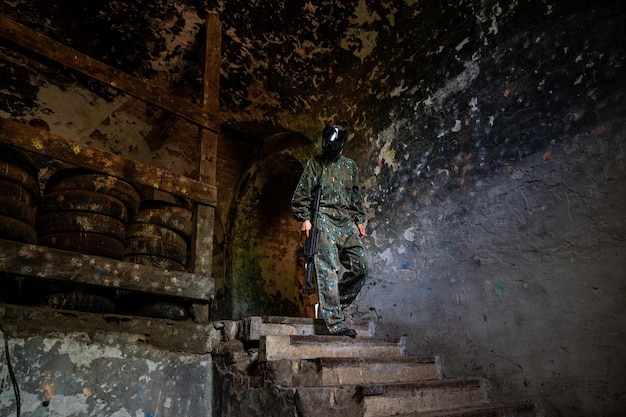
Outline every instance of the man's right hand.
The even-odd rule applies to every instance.
[[[312,227],[312,225],[310,221],[309,220],[305,220],[301,225],[301,232],[304,232],[307,238],[309,237],[310,231]]]
[[[359,236],[361,239],[366,236],[366,230],[364,225],[362,224],[358,224],[357,227],[359,231]]]

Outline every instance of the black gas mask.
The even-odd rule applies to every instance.
[[[322,132],[322,146],[323,154],[329,158],[333,159],[340,155],[347,138],[348,134],[347,130],[343,126],[333,125],[326,125]]]

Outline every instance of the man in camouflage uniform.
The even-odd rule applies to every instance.
[[[308,160],[292,198],[291,205],[295,219],[301,222],[301,230],[308,238],[311,227],[311,212],[310,208],[311,192],[318,184],[322,187],[318,220],[319,238],[317,250],[314,260],[317,283],[320,311],[330,334],[356,337],[356,331],[347,327],[343,310],[353,302],[362,286],[366,271],[366,256],[361,240],[366,234],[364,223],[366,219],[358,179],[358,168],[354,161],[341,155],[348,133],[345,124],[338,123],[325,126],[322,135],[322,145],[323,153]],[[339,271],[342,264],[346,271],[340,279]]]

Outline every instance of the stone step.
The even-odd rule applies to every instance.
[[[433,412],[439,410],[448,410],[457,408],[477,406],[487,402],[487,397],[483,381],[477,378],[457,379],[391,384],[371,385],[363,387],[363,395],[364,417],[380,417],[416,413]]]
[[[295,317],[275,316],[253,316],[242,319],[240,339],[247,341],[258,341],[262,336],[269,335],[328,335],[327,331],[322,320],[317,320],[310,318]],[[374,336],[373,323],[360,323],[352,326],[357,332],[357,336]]]
[[[454,409],[432,411],[432,412],[405,414],[394,416],[397,417],[537,417],[537,411],[535,405],[530,402],[522,402],[524,403],[506,404],[488,404],[471,407],[466,407]]]
[[[292,395],[295,403],[294,412],[290,414],[285,413],[285,415],[291,415],[301,417],[363,417],[363,410],[362,397],[360,393],[360,387],[356,386],[346,386],[344,387],[303,387],[294,389],[292,388],[281,388],[276,391],[296,391]],[[266,414],[274,416],[280,414]]]
[[[269,378],[274,384],[285,387],[340,386],[411,382],[440,379],[440,372],[436,356],[426,357],[350,358],[320,358],[300,360],[282,360],[269,362],[267,366]]]
[[[259,341],[263,335],[315,335],[314,319],[309,318],[293,317],[271,316],[252,316],[243,319],[241,323],[241,328],[240,339],[247,341]]]
[[[405,338],[357,337],[353,339],[345,336],[304,336],[282,335],[265,335],[260,338],[259,359],[262,362],[281,360],[296,360],[322,358],[358,358],[387,357],[398,357],[405,356]]]

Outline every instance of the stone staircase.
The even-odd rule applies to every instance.
[[[324,335],[323,326],[311,319],[275,317],[251,317],[241,322],[237,340],[218,352],[214,352],[221,390],[214,412],[214,417],[281,416],[318,417],[382,417],[386,416],[457,417],[535,417],[539,414],[532,403],[496,404],[489,402],[487,382],[479,378],[443,379],[437,358],[407,356],[405,350],[405,338],[375,338],[370,325],[357,326],[357,339]]]

